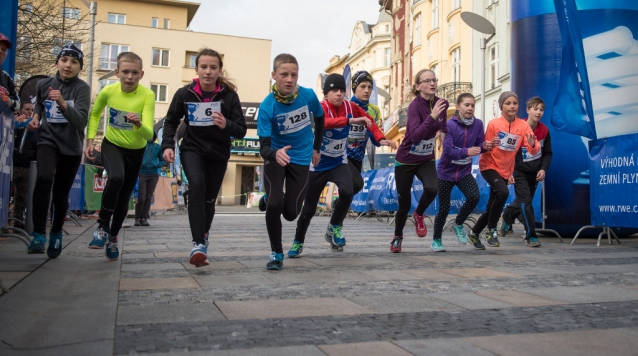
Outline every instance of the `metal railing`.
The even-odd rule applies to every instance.
[[[439,97],[447,100],[451,104],[455,103],[458,96],[463,93],[472,93],[472,82],[450,82],[445,84],[439,85],[436,94]]]

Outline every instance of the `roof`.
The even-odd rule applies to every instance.
[[[145,2],[157,4],[159,3],[162,4],[178,6],[182,7],[186,7],[188,11],[187,16],[187,26],[190,26],[190,24],[201,4],[198,2],[193,1],[173,0],[133,0],[131,1]]]
[[[377,21],[377,24],[383,22],[391,22],[391,16],[387,12],[382,10],[382,11],[379,12],[379,17]]]

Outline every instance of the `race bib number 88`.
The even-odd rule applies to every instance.
[[[281,135],[293,133],[301,130],[310,124],[310,117],[307,105],[300,108],[282,115],[278,115],[276,119],[279,131]]]

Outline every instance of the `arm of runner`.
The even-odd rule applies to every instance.
[[[456,148],[454,144],[454,140],[452,135],[446,135],[443,140],[443,151],[446,156],[453,160],[459,160],[464,159],[468,157],[468,149],[464,147],[460,148]]]
[[[552,148],[551,139],[549,131],[548,130],[546,137],[545,137],[543,142],[542,153],[541,170],[547,171],[550,165],[553,153],[552,152]]]
[[[155,110],[155,97],[154,92],[150,91],[145,98],[144,108],[143,108],[140,119],[141,119],[141,125],[138,127],[136,124],[133,129],[140,134],[143,139],[147,141],[153,138],[153,134],[154,116]]]
[[[91,139],[95,138],[99,124],[101,115],[107,102],[107,97],[108,93],[107,89],[103,89],[98,95],[92,107],[88,121],[87,132],[87,139]]]
[[[162,142],[161,146],[164,153],[164,157],[168,162],[172,162],[167,159],[166,152],[167,149],[174,150],[175,146],[175,136],[181,120],[185,117],[184,108],[184,103],[182,99],[184,88],[180,88],[175,94],[170,105],[166,116],[164,120],[163,129]]]
[[[539,152],[540,148],[536,141],[536,137],[535,137],[533,132],[529,126],[530,125],[525,125],[526,129],[522,136],[522,145],[524,145],[531,154],[535,154]]]
[[[321,148],[323,137],[324,127],[324,123],[325,121],[324,116],[314,117],[315,128],[314,135],[313,147],[314,151],[319,152]]]
[[[262,158],[266,161],[266,160],[271,161],[275,160],[276,155],[277,151],[271,147],[271,137],[267,136],[269,137],[260,136],[259,138],[260,142],[260,154]]]

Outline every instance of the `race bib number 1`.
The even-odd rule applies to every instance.
[[[200,102],[190,102],[186,104],[188,112],[188,116],[189,124],[193,126],[213,126],[214,124],[211,117],[214,112],[221,112],[220,102],[210,102],[206,103]]]
[[[125,130],[134,130],[135,127],[134,124],[129,122],[127,116],[129,112],[118,110],[113,108],[109,108],[109,126],[116,129]],[[134,113],[139,116],[139,113]]]
[[[288,134],[296,132],[301,130],[310,124],[310,117],[307,105],[300,108],[282,115],[278,115],[276,118],[277,123],[280,134]]]
[[[518,148],[518,143],[521,138],[521,136],[501,131],[498,134],[500,141],[498,148],[505,151],[516,151]]]
[[[45,106],[47,122],[55,124],[68,123],[67,119],[64,116],[59,106],[56,101],[50,100],[45,100]],[[74,101],[72,100],[65,101],[69,107],[74,107]]]

